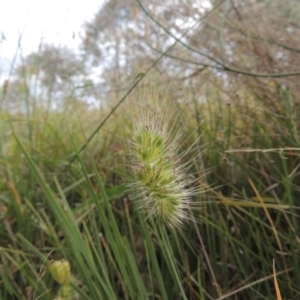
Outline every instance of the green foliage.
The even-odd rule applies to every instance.
[[[299,112],[294,109],[292,119],[288,95],[283,95],[281,103],[281,117],[275,116],[262,106],[257,115],[258,101],[252,97],[249,105],[245,105],[243,111],[216,98],[202,104],[196,101],[188,101],[181,109],[181,116],[186,124],[186,140],[182,145],[183,149],[189,149],[196,141],[199,145],[197,152],[208,146],[199,160],[195,160],[190,171],[203,182],[218,186],[199,196],[194,196],[194,201],[207,201],[207,211],[194,212],[196,218],[204,220],[202,224],[189,222],[184,228],[167,232],[161,224],[145,221],[141,213],[133,209],[130,199],[131,193],[126,186],[129,177],[124,139],[130,136],[122,128],[130,128],[128,102],[119,108],[119,118],[108,119],[106,130],[100,130],[98,143],[91,143],[81,155],[78,150],[85,140],[80,133],[61,131],[60,115],[53,111],[47,120],[37,117],[32,128],[33,135],[29,137],[23,124],[31,120],[7,114],[2,124],[1,195],[1,298],[6,299],[52,299],[56,293],[55,284],[46,271],[49,260],[67,259],[70,263],[74,277],[73,287],[82,299],[154,299],[156,294],[165,299],[179,299],[184,291],[186,299],[205,299],[207,294],[219,300],[234,297],[246,299],[269,299],[275,297],[274,286],[272,279],[272,259],[276,262],[277,279],[282,295],[293,299],[299,294],[300,276],[298,266],[299,242],[299,224],[297,196],[299,192],[299,178],[297,168],[299,161],[297,138],[294,127]],[[85,137],[89,131],[83,121],[78,117],[65,120],[71,128],[81,129]],[[78,159],[59,177],[69,157]],[[15,135],[6,135],[8,123],[13,127]],[[245,119],[245,115],[251,115],[251,119]],[[176,118],[169,122],[179,122]],[[210,173],[202,172],[210,168]],[[241,148],[241,136],[244,144]]]
[[[140,40],[134,40],[134,25],[128,32],[133,49],[138,48],[141,56],[130,65],[135,84],[123,91],[113,89],[116,81],[116,68],[107,66],[110,72],[106,82],[110,93],[100,109],[90,109],[72,93],[78,87],[62,85],[63,103],[56,110],[51,109],[51,92],[54,85],[49,87],[49,105],[45,107],[44,98],[30,97],[28,79],[37,74],[38,69],[20,69],[20,76],[14,85],[8,82],[1,90],[0,139],[0,299],[60,299],[70,295],[77,299],[280,299],[275,289],[273,262],[274,260],[278,286],[283,299],[298,299],[300,294],[299,250],[300,246],[299,226],[300,162],[299,119],[300,107],[297,62],[298,29],[286,19],[273,23],[267,8],[271,1],[262,9],[252,1],[244,1],[244,6],[234,6],[235,1],[224,1],[228,5],[219,6],[215,14],[201,23],[201,31],[194,30],[180,45],[178,40],[162,53],[148,69],[143,64],[154,59],[145,56],[146,40],[139,49]],[[132,192],[128,187],[131,175],[125,140],[132,139],[132,128],[143,108],[146,113],[154,98],[157,103],[176,104],[176,115],[168,119],[168,128],[183,135],[178,148],[185,161],[191,163],[186,180],[204,188],[205,194],[192,194],[191,203],[206,202],[206,210],[189,210],[189,220],[183,228],[167,228],[161,223],[145,219],[143,212],[134,209]],[[63,276],[63,280],[57,282],[48,271],[52,260],[69,262],[72,276]],[[135,1],[131,10],[126,12],[131,19],[136,15],[138,24],[150,12],[147,7],[137,13],[138,5]],[[75,69],[63,68],[69,83],[81,74],[80,63]],[[160,137],[152,132],[150,137],[157,141],[156,150],[166,155],[166,148],[162,149]],[[164,28],[151,14],[147,20],[155,23],[150,31]],[[158,46],[165,46],[166,40],[173,34],[164,31],[166,35],[161,35]],[[288,27],[293,33],[288,40],[280,41],[280,27],[285,38]],[[21,109],[16,112],[7,99],[19,101]],[[113,21],[104,36],[113,40]],[[172,12],[180,20],[180,13],[189,18],[184,9]],[[121,72],[120,80],[128,77],[127,64]],[[112,11],[120,6],[108,1],[106,7]],[[32,56],[30,62],[42,61],[46,71],[48,65],[38,57]],[[97,32],[92,25],[88,29],[94,34],[92,42],[97,41]],[[165,10],[160,10],[158,19],[173,20],[164,16]],[[283,60],[275,60],[277,53],[286,53]],[[257,27],[261,16],[266,21],[262,27]],[[120,52],[132,53],[125,47],[120,47]],[[149,41],[157,41],[157,35],[151,35]],[[92,41],[86,35],[86,47]],[[61,61],[58,56],[54,61],[59,65]],[[184,27],[176,33],[184,34]],[[47,52],[52,59],[52,53],[48,47]],[[5,98],[12,89],[13,95]],[[137,86],[141,80],[144,87]],[[99,25],[104,26],[109,18]],[[173,70],[179,70],[175,77]]]

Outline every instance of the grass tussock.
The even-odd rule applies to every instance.
[[[71,285],[80,299],[153,299],[158,295],[164,299],[204,299],[211,297],[215,299],[273,299],[276,294],[273,278],[272,261],[276,262],[277,287],[285,297],[294,299],[299,293],[300,274],[297,266],[299,250],[299,206],[297,202],[299,191],[299,146],[295,140],[294,123],[286,108],[286,98],[281,98],[281,116],[276,115],[248,92],[240,89],[243,94],[243,103],[225,102],[217,97],[202,103],[193,99],[185,102],[177,112],[179,117],[169,118],[171,128],[178,130],[178,123],[181,117],[185,125],[185,134],[189,137],[180,146],[192,164],[188,173],[215,187],[200,195],[192,195],[193,201],[204,201],[208,203],[205,211],[188,211],[196,217],[205,221],[200,224],[189,221],[183,229],[169,231],[160,223],[145,220],[142,213],[135,209],[130,199],[132,191],[126,186],[131,177],[125,139],[132,139],[132,120],[129,116],[141,111],[129,108],[128,102],[124,104],[82,153],[77,153],[91,132],[91,123],[108,112],[90,111],[70,117],[50,111],[45,119],[40,113],[28,119],[21,115],[13,115],[2,112],[1,175],[1,298],[6,299],[52,299],[57,293],[57,288],[46,268],[50,261],[66,259],[70,264],[74,278]],[[73,164],[61,174],[74,155],[77,156]],[[202,153],[197,160],[191,146]],[[138,105],[146,105],[146,96],[142,104],[133,96]],[[167,97],[174,99],[171,88]],[[150,94],[144,86],[143,95]]]

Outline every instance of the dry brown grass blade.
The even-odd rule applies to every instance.
[[[292,270],[293,270],[293,268],[289,268],[289,269],[284,270],[265,277],[250,283],[239,288],[226,294],[225,294],[215,300],[224,300],[231,296],[236,294],[240,292],[257,284],[270,279],[275,276],[277,276],[288,272]],[[277,300],[282,300],[282,298],[278,298]]]
[[[18,206],[20,215],[23,216],[23,210],[21,198],[15,185],[13,182],[9,182],[8,185],[12,192],[15,198],[17,205]]]
[[[274,283],[276,292],[277,300],[282,300],[282,299],[279,287],[276,276],[275,265],[275,261],[273,258],[273,269]]]
[[[266,215],[272,228],[274,234],[280,251],[282,251],[282,246],[276,229],[272,219],[266,206],[266,205],[263,200],[253,183],[251,179],[249,178],[248,180],[257,197],[258,201],[259,200],[262,207],[263,208]]]

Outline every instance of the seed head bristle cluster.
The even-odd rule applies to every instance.
[[[133,123],[134,128],[128,143],[128,148],[130,156],[130,168],[133,178],[131,187],[135,192],[134,197],[137,203],[137,208],[145,212],[147,218],[156,218],[163,221],[168,227],[181,226],[189,217],[189,209],[191,201],[191,196],[198,192],[197,188],[193,187],[194,181],[188,175],[189,163],[182,164],[182,160],[187,151],[182,154],[178,153],[183,130],[177,130],[174,126],[174,118],[176,110],[174,106],[160,105],[156,103],[151,107],[145,107],[138,115],[132,113]]]

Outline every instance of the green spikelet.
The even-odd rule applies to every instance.
[[[71,274],[70,265],[68,261],[62,260],[60,261],[52,261],[48,267],[49,272],[52,276],[56,282],[60,284],[57,294],[54,300],[73,300],[77,299],[77,294],[70,284],[71,280],[73,280]]]
[[[60,284],[63,285],[67,285],[70,283],[71,275],[70,265],[68,261],[63,260],[61,261],[52,261],[49,266],[48,269],[53,278]]]
[[[134,127],[128,145],[128,151],[130,155],[130,161],[129,166],[133,179],[130,186],[135,193],[133,196],[137,203],[137,208],[146,213],[147,218],[156,218],[163,221],[169,227],[180,226],[190,217],[189,210],[192,195],[199,193],[200,189],[195,187],[195,180],[190,179],[187,173],[190,163],[182,164],[182,159],[189,150],[189,149],[182,154],[178,153],[183,131],[175,132],[170,120],[174,116],[175,110],[162,104],[154,103],[152,107],[143,110],[139,116],[131,114],[134,121]]]
[[[59,289],[57,295],[58,296],[62,298],[60,299],[69,300],[73,300],[75,296],[75,292],[73,288],[69,285],[62,285]]]

